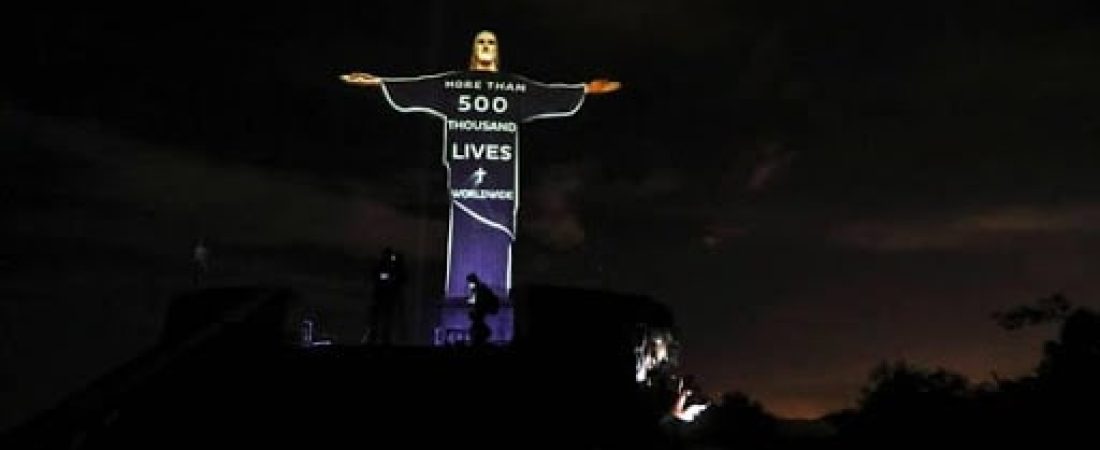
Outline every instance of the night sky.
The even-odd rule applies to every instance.
[[[394,112],[377,90],[344,86],[336,75],[352,71],[405,77],[464,68],[474,32],[491,28],[500,38],[503,70],[550,83],[609,78],[624,82],[623,91],[589,99],[576,117],[532,123],[523,128],[522,196],[514,272],[517,283],[540,282],[651,295],[673,308],[682,332],[687,367],[711,391],[742,390],[782,417],[810,417],[853,404],[873,364],[888,358],[958,370],[978,381],[1030,371],[1051,328],[1005,332],[989,314],[1060,291],[1078,305],[1100,306],[1100,34],[1099,8],[1089,1],[888,2],[750,1],[522,1],[498,2],[361,2],[352,7],[202,7],[183,4],[32,11],[8,17],[0,105],[0,208],[0,402],[13,406],[0,417],[2,427],[60,399],[154,342],[168,297],[188,285],[191,248],[200,236],[210,243],[215,274],[223,282],[280,282],[298,287],[319,304],[337,334],[354,337],[362,318],[365,273],[385,244],[406,252],[414,271],[414,296],[427,299],[442,289],[447,207],[438,118]]]

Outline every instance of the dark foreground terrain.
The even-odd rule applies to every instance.
[[[425,448],[431,446],[463,448],[511,448],[549,445],[555,448],[583,448],[657,445],[656,428],[639,406],[633,381],[630,327],[639,320],[614,300],[580,318],[560,307],[539,309],[538,320],[519,319],[525,330],[512,347],[383,347],[351,346],[299,347],[287,306],[295,292],[276,288],[230,288],[184,295],[174,302],[160,345],[74,395],[54,409],[17,428],[4,437],[2,448],[201,448],[237,446],[242,448],[347,445],[374,448]],[[644,301],[629,297],[635,315],[646,314]],[[562,306],[561,292],[550,292]],[[572,292],[574,300],[587,294]]]

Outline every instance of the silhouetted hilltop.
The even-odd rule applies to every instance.
[[[671,323],[667,309],[643,297],[561,288],[527,287],[516,296],[517,310],[538,316],[527,320],[523,338],[512,347],[384,347],[350,346],[298,347],[291,308],[298,293],[279,287],[228,287],[189,292],[173,300],[161,341],[154,349],[117,370],[5,437],[5,448],[116,448],[129,445],[180,448],[215,445],[274,446],[401,443],[405,447],[450,446],[512,449],[531,441],[566,447],[597,442],[606,448],[620,442],[642,445],[651,438],[634,410],[632,333],[639,320]]]

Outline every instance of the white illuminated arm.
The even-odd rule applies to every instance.
[[[686,422],[692,422],[700,414],[707,409],[709,405],[705,404],[696,404],[688,407],[675,417]]]
[[[690,390],[682,390],[675,403],[671,412],[673,416],[680,420],[687,422],[692,422],[701,413],[707,409],[710,406],[706,404],[698,404],[689,406],[685,408],[685,404],[692,391]]]
[[[638,366],[636,372],[636,381],[640,383],[645,381],[648,376],[648,371],[655,366],[655,360],[649,355],[645,355]]]
[[[680,418],[684,413],[684,406],[688,397],[692,391],[688,390],[681,390],[674,404],[671,412],[675,417]]]

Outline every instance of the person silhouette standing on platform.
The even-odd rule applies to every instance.
[[[483,284],[473,272],[466,276],[470,291],[469,302],[470,308],[469,316],[471,320],[470,335],[471,344],[476,347],[483,346],[488,343],[491,334],[491,330],[485,320],[487,316],[499,313],[500,300],[493,291]]]
[[[205,243],[205,239],[200,237],[197,242],[193,250],[192,261],[192,281],[194,286],[201,286],[206,280],[209,270],[209,263],[210,251]]]
[[[369,342],[379,344],[392,344],[394,340],[394,326],[397,321],[403,298],[403,288],[406,280],[404,264],[400,255],[391,248],[387,247],[383,251],[381,257],[372,274],[373,292],[373,299],[367,331]]]

